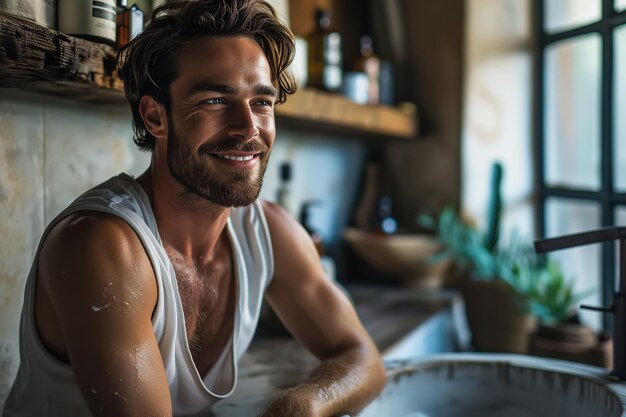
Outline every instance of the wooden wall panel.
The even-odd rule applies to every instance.
[[[416,1],[412,0],[403,0],[402,5],[405,18],[407,58],[406,66],[398,69],[404,72],[406,83],[400,87],[407,93],[405,98],[416,103],[420,117],[420,140],[410,144],[393,144],[387,147],[387,165],[394,189],[400,222],[413,227],[418,211],[425,209],[436,211],[448,204],[459,205],[461,193],[461,133],[464,66],[464,24],[465,8],[463,0]]]

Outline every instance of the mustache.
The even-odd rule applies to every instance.
[[[261,142],[256,141],[248,142],[242,142],[238,140],[225,140],[218,143],[208,143],[200,146],[199,151],[200,154],[208,154],[218,152],[224,152],[233,151],[257,153],[268,153],[268,146]]]

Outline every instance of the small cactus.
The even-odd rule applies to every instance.
[[[503,203],[502,201],[501,186],[503,174],[503,166],[498,162],[494,162],[492,166],[491,177],[490,197],[487,216],[487,229],[485,235],[484,245],[490,252],[494,253],[498,244],[500,233],[500,226]]]

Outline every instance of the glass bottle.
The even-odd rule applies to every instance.
[[[285,162],[280,165],[280,182],[279,187],[277,193],[277,203],[281,206],[292,215],[295,215],[294,211],[290,183],[292,175],[291,169],[291,165],[289,162]]]
[[[315,15],[316,23],[316,27],[314,31],[306,37],[308,44],[308,85],[328,91],[337,91],[341,88],[342,80],[342,66],[341,35],[337,32],[330,30],[330,18],[327,12],[323,9],[316,9]]]
[[[375,226],[375,230],[379,231],[385,234],[394,234],[397,229],[397,220],[393,217],[392,206],[392,199],[388,194],[382,193],[379,197],[378,202],[376,223]]]
[[[119,48],[130,42],[135,37],[142,32],[144,23],[144,12],[135,4],[129,8],[128,5],[128,0],[118,0],[116,19],[117,33],[116,37],[117,41],[117,47]]]
[[[367,104],[379,104],[380,100],[379,78],[380,76],[380,60],[374,52],[372,38],[368,36],[362,36],[360,39],[360,55],[355,64],[355,71],[363,72],[367,74],[368,80],[368,85]]]

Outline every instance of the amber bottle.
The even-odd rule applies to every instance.
[[[327,12],[322,9],[317,9],[315,13],[316,26],[313,32],[309,34],[306,38],[308,45],[308,85],[317,88],[329,91],[337,91],[341,88],[342,80],[342,53],[341,46],[342,42],[340,33],[330,30],[330,18]]]
[[[128,0],[118,0],[116,20],[117,29],[116,30],[117,47],[120,48],[129,42],[140,33],[142,32],[144,23],[144,12],[135,4],[128,8]]]

